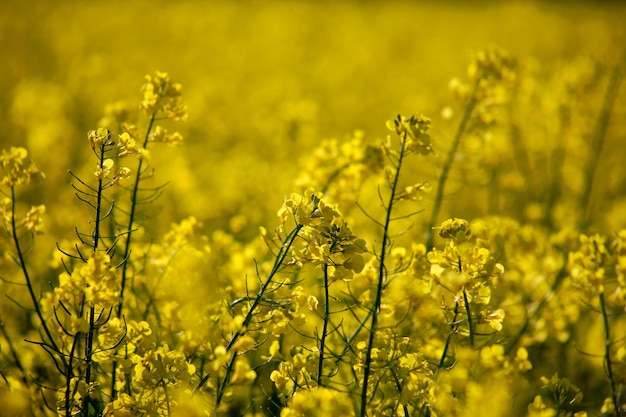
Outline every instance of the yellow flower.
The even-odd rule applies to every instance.
[[[491,46],[475,54],[474,60],[468,69],[468,75],[473,79],[480,77],[484,77],[490,80],[509,80],[514,79],[514,74],[513,70],[514,64],[513,60],[506,51],[496,46]]]
[[[531,369],[532,369],[532,364],[528,359],[528,351],[523,347],[519,347],[517,350],[516,355],[514,360],[517,366],[520,371],[527,371]]]
[[[94,173],[96,179],[101,180],[110,176],[112,168],[113,168],[115,163],[112,159],[108,158],[103,161],[101,165],[99,164],[96,169]]]
[[[250,366],[247,361],[240,359],[235,363],[235,367],[234,372],[231,378],[231,382],[233,385],[249,383],[253,382],[256,378],[256,372],[250,368]]]
[[[309,295],[307,298],[307,307],[312,311],[316,311],[318,307],[319,303],[318,298],[312,295]]]
[[[253,349],[256,345],[256,343],[254,339],[249,335],[244,335],[238,339],[236,343],[233,347],[234,350],[238,352],[244,352]]]
[[[406,140],[406,151],[418,154],[427,155],[433,152],[430,135],[428,133],[431,123],[430,119],[422,115],[418,117],[412,116],[408,118],[403,116],[398,115],[394,120],[387,122],[387,127],[391,130],[396,132],[396,134]]]
[[[354,415],[354,411],[352,408],[349,394],[322,387],[315,387],[309,390],[301,390],[289,400],[288,407],[281,410],[281,417],[300,417],[331,416],[345,417]]]
[[[178,146],[182,144],[183,138],[181,134],[177,132],[170,134],[167,133],[167,130],[160,126],[156,126],[150,135],[150,140],[154,142],[159,142],[167,144],[171,146]]]
[[[96,130],[92,130],[88,131],[88,138],[92,149],[101,149],[102,147],[110,144],[110,138],[111,134],[109,130],[105,128],[99,128]]]
[[[505,313],[503,309],[497,309],[497,310],[490,313],[486,315],[485,319],[489,325],[491,327],[497,331],[501,331],[503,327],[502,322],[505,316]]]
[[[42,217],[45,212],[45,205],[38,205],[40,206],[35,206],[30,209],[20,223],[27,229],[25,230],[33,231],[37,233],[42,233],[43,223]]]
[[[452,218],[443,222],[439,228],[439,235],[444,238],[454,240],[458,242],[462,242],[470,238],[471,234],[471,228],[469,223],[467,220],[456,218]]]
[[[293,371],[293,364],[289,362],[281,362],[278,369],[271,372],[270,376],[270,380],[275,384],[277,390],[281,391],[288,387],[293,386],[293,381],[291,375]]]
[[[481,363],[487,367],[491,368],[498,367],[502,365],[505,359],[504,352],[504,346],[497,344],[493,344],[495,345],[487,346],[481,349],[480,353]]]
[[[121,158],[132,155],[139,155],[141,152],[135,140],[127,130],[119,135],[119,140],[117,145],[119,151],[118,156]]]
[[[182,101],[181,97],[182,91],[182,86],[177,83],[172,83],[167,73],[157,71],[154,76],[146,75],[144,84],[142,88],[143,94],[143,99],[141,103],[141,109],[145,111],[148,115],[155,115],[158,113],[164,114],[166,118],[176,121],[185,120],[187,117],[186,107]]]
[[[556,410],[545,405],[541,396],[537,395],[532,402],[528,407],[529,412],[529,416],[536,417],[552,417],[556,415]]]
[[[17,185],[24,185],[28,184],[32,181],[37,181],[45,178],[45,174],[38,169],[36,165],[26,160],[28,153],[26,149],[21,147],[11,147],[9,151],[3,149],[0,158],[0,170],[3,174],[1,181],[2,185],[9,187]]]

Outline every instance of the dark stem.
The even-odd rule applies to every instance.
[[[610,326],[607,312],[604,298],[604,294],[603,292],[599,294],[599,300],[601,312],[603,319],[605,338],[605,349],[604,358],[607,374],[609,380],[612,400],[615,409],[616,417],[622,417],[622,412],[618,392],[617,392],[611,357],[611,346],[612,344],[610,330]]]
[[[471,314],[470,305],[466,290],[464,288],[463,293],[464,305],[468,319],[468,323],[470,336],[470,344],[473,349],[474,346],[474,331],[472,318]]]
[[[92,362],[93,348],[95,333],[95,306],[91,305],[89,309],[89,330],[86,335],[85,346],[85,361],[86,365],[85,378],[85,382],[88,388],[92,380]],[[95,223],[92,238],[93,253],[96,254],[99,246],[100,234],[103,188],[103,178],[100,178],[98,182],[95,211]],[[99,155],[99,164],[101,171],[104,167],[105,155],[106,148],[110,139],[107,137],[102,143]],[[88,414],[88,406],[91,401],[87,395],[83,400],[83,412],[86,417]]]
[[[450,347],[451,343],[452,336],[456,333],[457,325],[457,321],[459,306],[458,301],[455,305],[453,318],[450,324],[450,331],[447,337],[443,352],[438,365],[436,369],[433,378],[435,381],[440,370],[444,368],[444,364],[447,357],[447,353]]]
[[[140,158],[138,165],[131,197],[131,204],[129,212],[129,221],[126,230],[127,238],[125,242],[123,257],[122,259],[126,260],[122,267],[122,276],[120,296],[120,302],[117,309],[117,317],[120,318],[123,310],[124,294],[127,278],[128,265],[129,265],[128,259],[130,252],[134,218],[136,214],[137,198],[139,190],[139,185],[141,178],[143,162],[143,158]],[[156,118],[156,113],[153,113],[150,119],[143,144],[143,150],[147,147],[150,133]]]
[[[131,243],[133,232],[133,224],[136,213],[137,199],[141,177],[143,163],[143,159],[140,157],[138,165],[133,188],[130,202],[129,219],[128,225],[126,229],[126,233],[127,237],[125,241],[123,256],[124,261],[122,266],[121,277],[120,301],[117,307],[117,319],[121,318],[123,312],[124,296],[127,280]],[[114,400],[117,396],[117,391],[115,388],[117,362],[115,359],[112,364],[111,385],[111,395]],[[143,150],[147,147],[150,133],[156,118],[156,112],[151,116],[143,143]]]
[[[28,388],[29,384],[26,372],[24,366],[23,366],[12,340],[6,330],[4,323],[0,319],[0,331],[4,337],[5,340],[15,364],[15,365],[19,370],[22,375],[21,380]]]
[[[73,375],[72,363],[74,358],[75,351],[79,340],[79,335],[76,335],[73,340],[71,349],[69,355],[69,361],[67,374],[65,375],[66,379],[65,400],[65,412],[66,417],[70,417],[72,414],[72,402],[73,396],[71,388],[71,382]]]
[[[24,276],[25,280],[35,311],[45,334],[51,347],[59,356],[65,368],[67,368],[67,362],[64,356],[61,354],[59,349],[44,318],[37,298],[35,294],[30,276],[26,264],[18,236],[17,235],[15,213],[15,191],[13,185],[11,188],[11,220],[12,236],[17,253],[17,260]]]
[[[324,315],[322,333],[320,338],[318,370],[317,381],[318,386],[322,386],[323,363],[324,359],[325,343],[327,335],[328,329],[328,323],[330,319],[330,301],[329,292],[328,269],[328,265],[324,263],[323,267],[324,283]]]
[[[238,339],[245,334],[247,326],[251,323],[257,308],[274,277],[278,272],[285,259],[288,255],[289,251],[299,232],[305,226],[298,224],[290,233],[287,237],[275,259],[274,265],[267,278],[259,290],[250,307],[246,315],[242,324],[242,330],[237,331],[228,342],[225,350],[230,351]],[[225,375],[218,389],[216,400],[216,406],[220,404],[230,379],[234,366],[238,352],[234,350],[227,366]],[[208,381],[209,375],[208,373],[198,384],[194,390],[196,392]]]
[[[372,362],[371,353],[373,347],[379,314],[382,301],[382,296],[386,275],[385,262],[386,256],[390,242],[389,230],[391,221],[391,217],[400,175],[401,168],[404,156],[406,141],[406,133],[402,138],[397,164],[389,198],[389,202],[386,209],[386,217],[383,230],[382,243],[379,260],[378,280],[374,302],[372,309],[370,330],[365,359],[362,393],[361,394],[361,401],[360,416],[365,417],[366,413],[368,384],[371,371],[371,366]]]

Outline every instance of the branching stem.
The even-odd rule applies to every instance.
[[[89,329],[86,335],[85,346],[85,362],[86,366],[85,375],[85,382],[88,388],[92,381],[92,360],[95,331],[95,306],[91,305],[89,309]],[[103,192],[103,178],[100,178],[98,182],[95,210],[95,222],[94,229],[92,233],[92,244],[93,254],[97,253],[100,240],[101,216]],[[102,171],[104,167],[106,148],[109,142],[109,137],[101,143],[99,155],[99,166]],[[88,407],[91,400],[89,396],[84,396],[82,410],[84,415],[88,416]]]
[[[138,164],[131,197],[130,201],[129,218],[128,225],[126,229],[126,239],[124,244],[123,263],[121,273],[121,279],[120,300],[116,311],[118,320],[123,315],[124,296],[128,274],[128,269],[130,262],[129,258],[131,249],[131,242],[133,234],[133,225],[136,213],[137,200],[143,165],[143,158],[140,158]],[[115,399],[117,395],[117,390],[115,389],[116,377],[117,361],[114,360],[112,365],[111,388],[112,398]],[[151,115],[144,140],[143,145],[144,150],[147,146],[152,128],[156,119],[156,112]]]
[[[383,289],[385,284],[386,276],[385,262],[390,242],[390,235],[389,231],[394,203],[396,199],[396,191],[399,180],[401,168],[404,157],[407,138],[405,133],[402,137],[397,164],[386,210],[386,217],[384,225],[382,240],[382,245],[379,258],[378,279],[375,298],[372,308],[371,321],[369,337],[365,355],[365,359],[362,391],[361,395],[360,416],[365,417],[368,397],[367,393],[369,380],[372,370],[372,353],[382,300]]]
[[[258,307],[274,277],[278,273],[294,242],[304,225],[298,224],[287,236],[277,255],[272,269],[263,283],[252,303],[245,317],[240,330],[233,334],[226,347],[227,352],[230,352],[239,338],[245,334],[247,326],[251,323]],[[216,399],[216,405],[219,406],[229,383],[239,351],[234,350],[226,367],[226,373],[221,383],[218,388]],[[195,393],[204,386],[208,380],[209,376],[207,373],[200,381],[194,390]]]
[[[14,186],[11,186],[11,221],[12,237],[17,253],[17,259],[24,278],[36,313],[43,330],[46,335],[49,344],[55,352],[59,353],[59,356],[65,368],[67,368],[67,362],[62,354],[60,354],[60,351],[43,316],[38,298],[35,294],[32,281],[26,264],[17,232],[17,228],[15,214],[15,208],[16,199]]]

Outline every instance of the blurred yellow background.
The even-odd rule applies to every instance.
[[[189,109],[189,121],[179,126],[187,140],[181,149],[153,148],[158,180],[171,182],[159,204],[163,207],[157,223],[165,225],[192,213],[213,228],[222,227],[233,214],[245,212],[253,231],[280,207],[284,195],[293,191],[293,179],[314,147],[324,138],[343,138],[360,128],[372,142],[388,135],[384,122],[398,114],[423,113],[432,118],[438,153],[446,151],[457,122],[440,123],[439,112],[453,101],[446,85],[453,76],[463,78],[472,53],[488,45],[498,44],[520,60],[531,59],[548,74],[564,62],[584,58],[613,67],[624,42],[625,8],[620,2],[426,1],[160,1],[4,1],[0,7],[0,109],[1,146],[24,145],[49,177],[37,194],[51,209],[72,198],[67,171],[91,172],[92,160],[87,160],[86,131],[97,127],[106,105],[120,100],[138,104],[143,76],[156,70],[165,71],[184,87],[184,97]],[[437,169],[426,171],[433,179]],[[482,215],[479,209],[466,215]]]

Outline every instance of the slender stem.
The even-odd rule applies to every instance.
[[[439,362],[434,374],[433,379],[436,380],[438,374],[441,369],[443,369],[448,350],[449,350],[451,343],[452,336],[456,333],[458,312],[459,308],[459,304],[458,301],[455,305],[453,318],[450,324],[450,331],[448,334],[442,355]]]
[[[473,349],[474,345],[474,333],[473,322],[471,314],[470,305],[466,290],[464,288],[463,293],[464,304],[468,320],[469,331],[470,335],[469,334],[470,340],[470,344]]]
[[[92,362],[93,348],[95,333],[95,306],[91,305],[89,309],[89,330],[86,335],[85,346],[85,362],[86,366],[85,377],[85,382],[88,388],[92,381]],[[95,210],[95,222],[94,229],[92,233],[92,240],[93,254],[97,253],[99,245],[100,237],[101,218],[103,191],[103,178],[99,178],[98,183]],[[104,167],[105,153],[109,142],[108,138],[102,142],[99,155],[99,164],[101,171]],[[90,397],[86,396],[83,401],[83,412],[86,417],[88,414],[88,406],[91,401]]]
[[[71,381],[73,376],[73,372],[72,363],[74,358],[74,354],[78,343],[78,337],[75,337],[72,342],[72,346],[69,355],[69,359],[67,375],[65,375],[66,379],[65,396],[65,412],[66,417],[70,417],[72,414],[72,401],[73,397],[71,387]]]
[[[547,213],[544,220],[544,223],[551,231],[554,227],[554,220],[552,214],[555,206],[562,194],[562,184],[565,183],[562,172],[566,154],[566,138],[568,137],[571,126],[571,113],[570,108],[565,104],[560,105],[559,130],[555,136],[556,144],[550,154],[549,163],[550,168],[548,174],[550,184],[544,197],[545,203],[545,213]]]
[[[328,329],[328,323],[330,319],[330,303],[329,290],[328,269],[328,265],[324,263],[323,267],[324,283],[324,313],[322,333],[320,339],[318,369],[317,382],[318,386],[322,386],[323,363],[324,359],[325,345]]]
[[[397,409],[398,405],[402,405],[404,416],[409,416],[410,414],[408,408],[406,404],[402,402],[402,396],[403,390],[399,377],[396,372],[396,370],[392,367],[390,367],[390,371],[394,380],[396,387],[397,390],[399,394],[398,398],[398,402],[399,403],[394,406],[394,414]]]
[[[165,399],[166,406],[167,410],[166,416],[171,416],[171,403],[170,396],[168,390],[168,384],[163,380],[159,381],[159,383],[163,388]]]
[[[611,347],[612,343],[610,331],[610,326],[603,292],[599,294],[599,300],[601,312],[603,320],[605,339],[605,348],[604,359],[610,386],[612,400],[615,410],[616,416],[619,417],[623,416],[616,386],[611,357]]]
[[[427,240],[426,247],[428,251],[432,250],[434,246],[434,236],[433,229],[437,223],[437,219],[441,209],[445,187],[450,171],[455,156],[461,139],[467,128],[467,126],[477,102],[476,93],[482,78],[479,77],[476,81],[468,102],[463,114],[461,121],[457,130],[451,147],[448,153],[438,180],[437,190],[432,211],[430,220],[426,231],[427,235]]]
[[[140,158],[135,176],[134,184],[130,201],[129,218],[128,224],[126,230],[126,237],[123,255],[124,262],[122,266],[121,277],[120,302],[118,304],[116,313],[118,319],[121,318],[123,312],[124,296],[128,273],[128,267],[130,263],[129,259],[133,232],[133,225],[136,213],[137,199],[141,177],[143,164],[143,158]],[[114,400],[117,396],[117,391],[115,388],[117,366],[117,362],[115,359],[112,364],[111,383],[111,394]],[[144,140],[142,149],[146,149],[149,141],[149,136],[156,119],[156,112],[151,115]]]
[[[234,333],[226,346],[226,350],[230,351],[240,337],[244,335],[247,327],[251,323],[257,308],[274,277],[279,271],[281,266],[286,258],[293,243],[297,237],[300,231],[305,226],[298,224],[288,235],[279,252],[275,259],[274,265],[267,278],[257,293],[245,317],[240,330]],[[236,359],[239,353],[237,350],[234,350],[226,367],[226,372],[221,384],[219,385],[216,400],[216,405],[220,404],[230,379]],[[209,374],[200,380],[193,392],[197,392],[209,380]]]
[[[378,279],[375,298],[372,309],[370,330],[365,359],[363,382],[361,397],[360,417],[365,417],[366,413],[368,384],[371,372],[372,360],[371,354],[374,342],[382,300],[382,296],[386,275],[385,262],[390,240],[389,231],[394,202],[396,197],[396,190],[398,185],[402,163],[404,158],[406,139],[406,133],[402,137],[397,165],[386,210],[386,215],[383,232],[382,243],[379,260]]]
[[[524,322],[515,335],[513,335],[505,350],[505,355],[509,355],[517,345],[530,326],[534,319],[538,317],[541,312],[557,292],[568,274],[567,261],[569,252],[566,249],[563,253],[562,267],[559,270],[552,285],[537,304],[536,306],[532,311],[528,312]]]
[[[12,185],[11,190],[11,222],[12,236],[17,253],[17,260],[24,276],[25,280],[34,308],[43,330],[48,339],[48,342],[54,351],[59,354],[60,359],[63,363],[64,367],[67,367],[67,361],[60,351],[43,316],[39,302],[39,301],[34,292],[32,281],[28,271],[17,233],[17,228],[15,214],[15,204],[16,200],[14,187]]]
[[[513,149],[514,160],[515,160],[518,170],[523,177],[527,179],[525,185],[526,198],[529,200],[534,200],[534,190],[536,189],[533,184],[534,176],[531,174],[532,170],[525,141],[520,128],[516,122],[511,124],[510,129],[510,142]],[[510,108],[510,114],[515,112]]]
[[[459,312],[459,303],[457,300],[453,311],[453,317],[450,323],[450,330],[447,337],[441,357],[433,375],[433,380],[436,381],[439,373],[441,369],[444,369],[445,361],[448,355],[448,351],[450,348],[452,341],[452,336],[456,333],[458,324],[457,325],[457,320]],[[426,401],[422,406],[419,415],[430,416],[430,404]]]
[[[603,148],[613,107],[617,96],[622,77],[621,70],[621,61],[615,67],[606,90],[603,103],[597,122],[595,130],[595,137],[590,150],[590,156],[585,171],[583,190],[580,201],[581,214],[580,229],[583,230],[588,226],[591,220],[591,212],[590,205],[594,182],[598,168],[600,156]]]
[[[17,231],[17,227],[15,213],[16,199],[14,186],[11,186],[11,231],[12,237],[17,253],[17,259],[26,283],[27,288],[34,308],[42,328],[48,340],[47,343],[58,356],[62,363],[65,372],[71,375],[71,362],[69,365],[65,355],[62,354],[54,338],[42,313],[39,301],[34,292],[32,281],[25,261]],[[67,390],[65,395],[68,395]]]
[[[136,213],[137,202],[137,198],[139,190],[139,185],[141,178],[143,163],[144,159],[140,157],[138,165],[130,202],[131,202],[129,213],[129,221],[126,229],[127,235],[124,248],[123,259],[128,260],[129,255],[130,253],[133,225]],[[124,296],[127,278],[129,261],[125,261],[122,267],[122,277],[120,295],[120,302],[117,309],[117,317],[120,318],[123,310]],[[147,148],[150,133],[156,119],[156,113],[153,113],[150,119],[143,144],[143,149]]]
[[[276,259],[273,267],[269,274],[267,279],[264,283],[259,291],[245,317],[242,325],[242,329],[245,329],[251,322],[254,316],[256,309],[263,298],[263,296],[271,283],[275,274],[277,273],[284,260],[287,256],[291,247],[303,225],[297,225],[288,236],[286,244],[283,245]],[[235,343],[244,333],[243,331],[238,331],[232,338],[226,346],[226,350],[229,351]]]
[[[10,352],[13,357],[14,362],[16,367],[18,368],[22,375],[21,380],[26,386],[30,385],[26,376],[26,371],[20,359],[16,349],[11,338],[6,330],[4,323],[0,319],[0,331],[4,337],[5,340]]]

